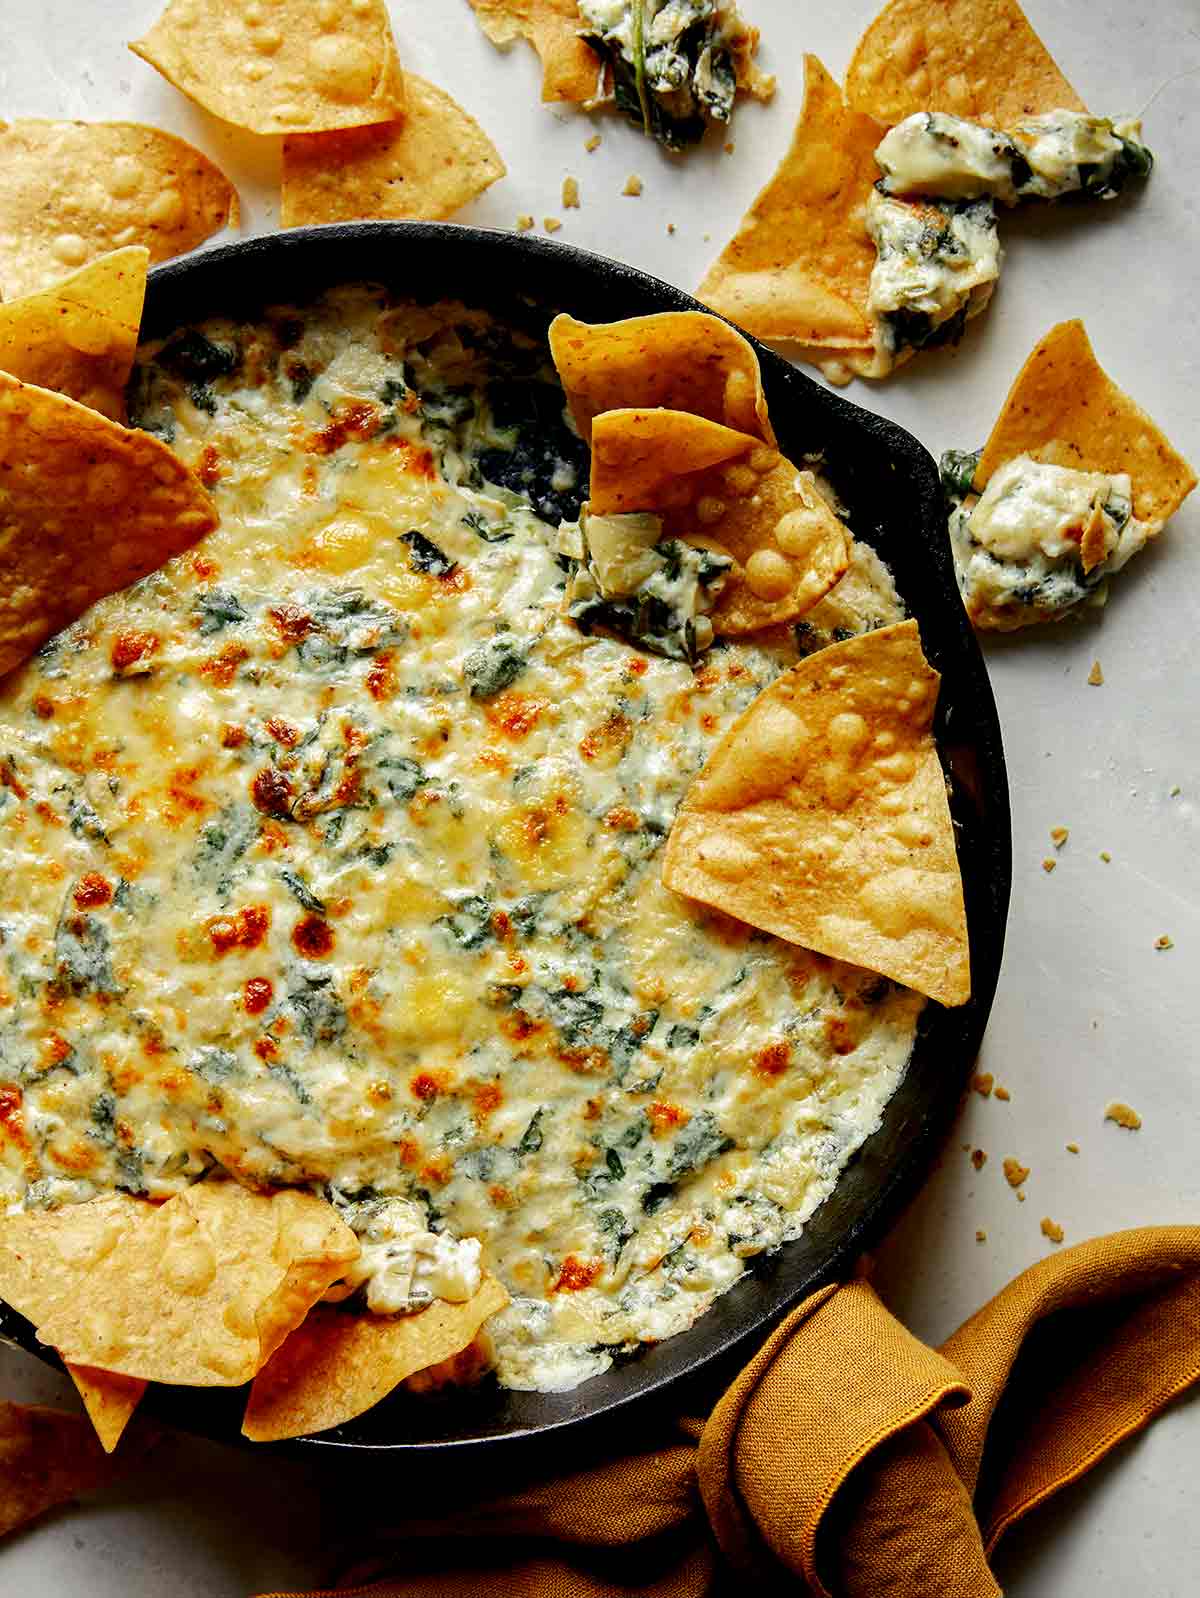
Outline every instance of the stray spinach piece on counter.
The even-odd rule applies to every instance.
[[[415,528],[399,536],[401,541],[408,545],[410,553],[410,561],[414,570],[440,577],[447,576],[456,569],[457,562],[450,557],[432,540]]]
[[[528,658],[518,638],[510,633],[502,632],[487,640],[465,657],[463,664],[464,677],[468,680],[470,696],[474,699],[487,699],[495,696],[511,685],[525,669],[528,663]]]

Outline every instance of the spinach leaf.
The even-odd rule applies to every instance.
[[[973,492],[973,483],[982,452],[978,450],[973,452],[951,449],[941,455],[939,463],[939,473],[943,489],[947,499],[953,502],[960,501]]]
[[[400,539],[409,546],[412,569],[440,577],[447,576],[455,570],[458,563],[444,553],[438,545],[418,530],[414,529],[400,535]]]
[[[282,868],[279,873],[280,878],[305,910],[319,914],[325,914],[326,904],[311,890],[298,873],[288,868]]]
[[[486,898],[477,894],[467,896],[459,900],[454,911],[436,918],[434,923],[444,928],[454,943],[462,950],[477,949],[492,938],[492,906]]]
[[[287,1002],[294,1012],[297,1025],[303,1037],[310,1045],[336,1043],[344,1037],[348,1024],[346,1012],[332,984],[332,977],[326,973],[312,974],[301,972],[287,994]]]
[[[693,1117],[677,1136],[668,1161],[668,1175],[674,1182],[694,1172],[734,1146],[734,1140],[724,1135],[711,1111],[703,1111]]]
[[[61,990],[77,995],[88,993],[113,996],[123,991],[114,976],[111,963],[111,944],[109,934],[103,923],[95,916],[72,910],[69,901],[56,929],[54,943],[55,970],[54,985]]]
[[[517,1155],[523,1157],[539,1151],[543,1144],[542,1118],[545,1112],[543,1108],[539,1108],[534,1113],[519,1141],[516,1148]]]
[[[226,626],[246,621],[247,611],[239,598],[228,590],[216,588],[200,593],[195,600],[194,611],[200,618],[198,631],[201,636],[209,636],[221,632]]]
[[[470,685],[469,691],[472,698],[485,699],[495,696],[513,683],[525,669],[529,660],[519,641],[511,633],[500,633],[486,641],[466,656],[463,663],[463,672]]]
[[[157,356],[158,364],[189,382],[205,384],[217,378],[232,375],[240,365],[240,355],[237,347],[215,342],[193,329],[181,333],[162,347]]]

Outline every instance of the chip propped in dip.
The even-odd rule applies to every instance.
[[[931,733],[939,679],[923,656],[916,622],[905,622],[832,647],[794,667],[763,692],[728,732],[693,785],[672,829],[663,865],[663,883],[778,936],[828,955],[862,964],[947,1005],[965,1004],[971,993],[965,910],[943,773]]]

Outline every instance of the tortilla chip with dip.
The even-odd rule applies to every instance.
[[[29,294],[107,253],[138,243],[148,249],[153,263],[190,250],[224,226],[238,224],[238,203],[233,186],[210,160],[186,142],[160,130],[134,123],[22,120],[0,124],[0,291],[6,299]]]
[[[88,1274],[85,1291],[71,1304],[59,1304],[49,1316],[33,1316],[40,1340],[54,1346],[64,1360],[147,1380],[195,1386],[235,1386],[251,1379],[359,1252],[359,1243],[331,1205],[312,1195],[291,1190],[254,1193],[229,1180],[197,1184],[145,1214]]]
[[[696,543],[732,556],[734,563],[710,615],[718,636],[734,636],[792,620],[816,605],[847,569],[850,545],[847,531],[821,494],[811,471],[800,471],[769,444],[683,411],[626,409],[601,413],[592,424],[592,467],[589,512],[600,515],[649,510],[662,516],[664,538]]]
[[[395,1316],[348,1313],[319,1305],[290,1336],[254,1380],[245,1414],[242,1433],[254,1441],[274,1441],[327,1430],[371,1409],[408,1377],[442,1363],[471,1345],[484,1322],[508,1303],[508,1295],[496,1278],[485,1275],[478,1292],[462,1304],[437,1300],[416,1314]]]
[[[580,34],[581,21],[576,0],[469,0],[484,32],[495,46],[506,49],[519,39],[528,40],[537,52],[543,69],[542,101],[588,102],[601,94],[602,65]]]
[[[440,88],[410,73],[406,78],[407,104],[403,120],[337,132],[295,135],[283,141],[281,225],[287,227],[365,218],[443,220],[475,198],[507,172],[503,160],[480,125]]]
[[[584,439],[590,441],[593,418],[600,412],[628,408],[660,407],[687,412],[774,444],[757,355],[745,338],[726,323],[700,311],[658,313],[604,324],[588,324],[561,313],[548,329],[551,351],[574,421]]]
[[[1134,516],[1158,529],[1169,519],[1196,485],[1197,475],[1147,414],[1107,375],[1097,359],[1081,320],[1076,319],[1056,325],[1036,346],[1016,377],[975,470],[975,484],[980,491],[999,467],[1023,454],[1045,464],[1112,475],[1127,473],[1132,481]]]
[[[216,510],[200,483],[167,446],[147,433],[127,429],[70,399],[0,373],[0,678],[100,598],[129,585],[195,542],[217,524]]]
[[[137,345],[149,257],[145,246],[130,246],[100,258],[44,290],[0,304],[0,369],[25,382],[59,392],[118,422],[125,419],[125,391]]]
[[[105,1485],[123,1471],[124,1463],[108,1459],[83,1417],[42,1406],[27,1406],[0,1401],[0,1538],[79,1494]]]
[[[149,1385],[146,1381],[93,1368],[68,1364],[66,1368],[79,1394],[97,1437],[106,1453],[112,1453]]]
[[[805,99],[789,151],[696,292],[705,303],[757,336],[803,344],[815,352],[810,360],[853,352],[869,355],[873,349],[872,328],[865,311],[868,286],[876,254],[865,227],[865,203],[879,172],[873,155],[883,132],[874,120],[846,107],[839,88],[815,55],[805,56]]]
[[[937,110],[1004,128],[1026,116],[1059,109],[1083,111],[1087,108],[1057,66],[1015,0],[892,0],[862,35],[846,77],[846,99],[850,108],[892,126],[915,112]]]
[[[808,658],[776,680],[730,728],[691,787],[669,836],[663,867],[665,886],[805,948],[876,971],[945,1005],[963,1005],[971,994],[965,909],[945,780],[931,732],[939,680],[922,653],[917,624],[909,620],[833,646]]]
[[[404,110],[404,86],[385,0],[354,0],[353,4],[334,5],[324,0],[271,0],[270,5],[241,7],[228,0],[170,0],[165,11],[145,36],[128,46],[184,93],[221,119],[260,134],[309,133],[395,120]]]

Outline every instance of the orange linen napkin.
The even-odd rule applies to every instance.
[[[815,1593],[827,1598],[992,1598],[1000,1592],[986,1558],[1004,1531],[1031,1508],[1086,1471],[1200,1376],[1200,1227],[1163,1227],[1119,1233],[1066,1250],[1025,1271],[935,1351],[918,1341],[889,1313],[865,1280],[827,1287],[808,1298],[773,1334],[702,1422],[683,1419],[651,1449],[473,1506],[445,1520],[414,1522],[388,1532],[389,1553],[359,1568],[339,1591],[402,1598],[705,1598],[711,1594]]]

